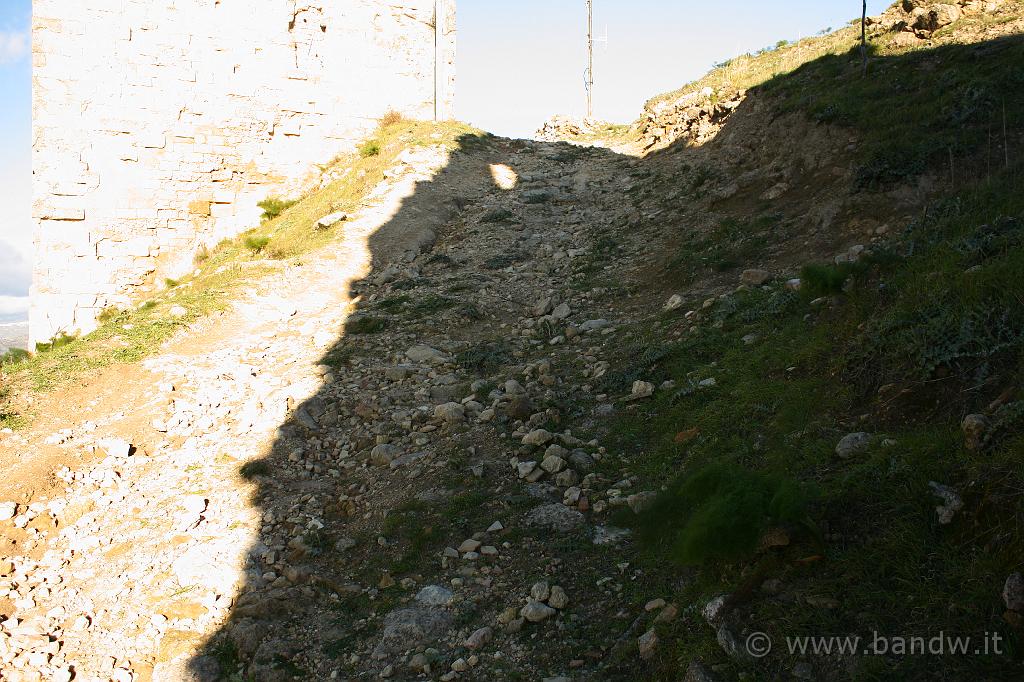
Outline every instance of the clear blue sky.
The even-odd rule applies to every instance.
[[[829,27],[837,27],[860,14],[858,0],[733,0],[729,2],[670,0],[595,0],[595,34],[602,37],[607,29],[609,42],[596,48],[595,116],[621,122],[635,120],[645,99],[699,77],[713,63],[787,39],[796,39]],[[584,114],[583,72],[585,67],[585,0],[458,0],[459,38],[457,117],[496,133],[527,137],[551,114]],[[29,29],[32,0],[0,0],[0,92],[4,96],[0,117],[0,323],[25,316],[31,256],[30,80],[31,62]],[[869,13],[877,14],[890,3],[886,0],[869,0]]]

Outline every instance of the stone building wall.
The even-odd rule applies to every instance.
[[[257,203],[267,196],[294,192],[312,180],[315,166],[352,147],[376,125],[376,119],[391,108],[413,118],[452,118],[455,46],[455,0],[33,0],[33,162],[36,259],[30,316],[32,341],[45,340],[60,332],[90,332],[103,307],[126,304],[163,280],[189,271],[196,250],[259,224]]]

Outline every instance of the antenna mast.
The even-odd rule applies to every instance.
[[[593,34],[593,0],[587,0],[588,19],[587,28],[588,60],[588,66],[585,80],[587,96],[587,118],[593,118],[593,47],[594,43]]]

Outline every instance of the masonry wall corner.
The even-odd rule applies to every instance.
[[[445,119],[453,117],[455,44],[455,0],[372,1],[218,0],[33,0],[33,208],[36,253],[30,316],[30,342],[44,341],[59,333],[90,332],[103,308],[128,305],[163,279],[189,271],[196,250],[259,224],[257,202],[270,195],[294,193],[311,182],[317,165],[354,146],[391,108],[411,117]]]

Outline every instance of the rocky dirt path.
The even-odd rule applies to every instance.
[[[567,571],[557,547],[614,543],[622,535],[601,520],[611,507],[640,504],[649,496],[596,473],[606,453],[595,438],[595,422],[615,411],[615,399],[594,388],[609,365],[605,353],[630,305],[619,293],[585,279],[620,274],[628,258],[604,264],[598,242],[607,229],[626,229],[638,216],[624,199],[632,160],[603,152],[519,141],[490,140],[450,159],[442,148],[409,151],[333,247],[260,283],[225,316],[201,323],[138,368],[124,373],[132,381],[82,409],[83,421],[58,431],[7,437],[5,457],[69,463],[57,471],[58,486],[41,484],[0,507],[5,556],[0,563],[0,679],[11,680],[361,679],[365,678],[538,679],[596,671],[616,642],[584,622],[588,608],[615,612],[614,586],[623,577],[611,558],[587,568],[611,577]],[[27,482],[8,479],[7,492]]]

